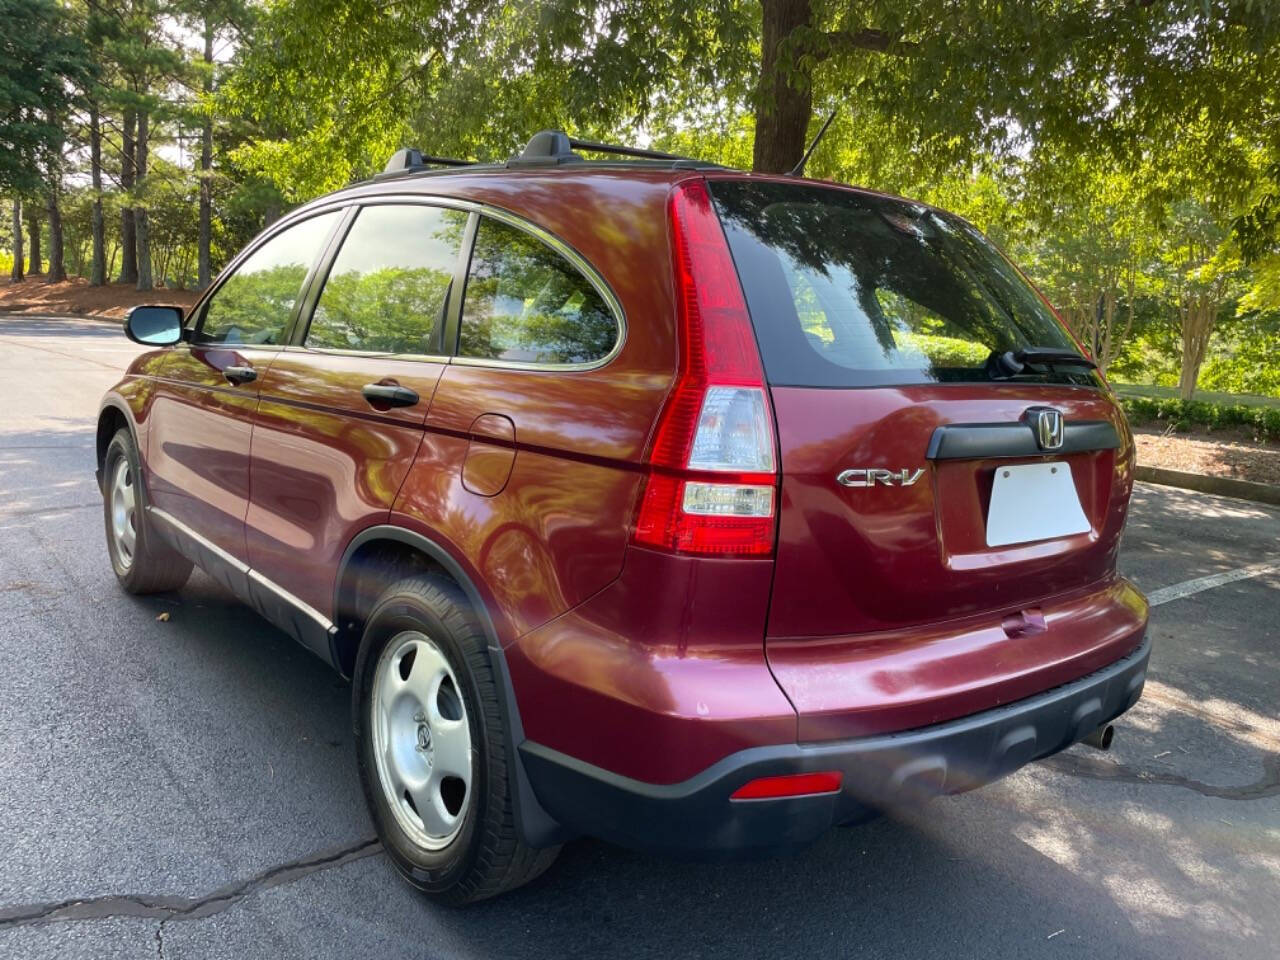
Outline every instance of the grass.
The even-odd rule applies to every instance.
[[[1193,400],[1217,404],[1237,404],[1246,406],[1280,408],[1280,398],[1251,394],[1239,394],[1201,390],[1197,390]],[[1180,396],[1177,387],[1126,384],[1113,382],[1112,386],[1120,395],[1160,399],[1175,399]]]

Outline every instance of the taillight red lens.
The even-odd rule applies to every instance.
[[[759,778],[749,782],[731,794],[730,800],[744,800],[771,799],[832,793],[840,791],[842,783],[842,773],[838,771],[808,773]]]
[[[651,469],[636,513],[635,542],[676,552],[723,556],[755,556],[772,554],[776,511],[773,489],[776,483],[773,421],[759,353],[746,304],[724,234],[703,180],[689,180],[675,187],[669,205],[678,325],[679,362],[676,380],[661,415],[648,458]]]

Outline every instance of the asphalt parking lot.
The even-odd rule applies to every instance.
[[[462,911],[430,906],[400,882],[372,839],[352,760],[348,689],[324,665],[199,574],[177,595],[137,599],[118,591],[107,560],[92,460],[96,402],[137,349],[113,326],[87,320],[0,319],[0,651],[7,666],[0,678],[0,957],[46,957],[813,957],[1277,957],[1280,940],[1280,509],[1140,484],[1120,560],[1122,570],[1153,596],[1154,653],[1145,698],[1120,722],[1116,745],[1107,755],[1080,746],[978,792],[937,802],[907,817],[834,831],[800,857],[733,865],[674,863],[583,840],[570,844],[550,872],[527,889]]]

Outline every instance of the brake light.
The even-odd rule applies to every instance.
[[[677,303],[679,359],[677,379],[662,411],[648,457],[649,472],[639,503],[633,540],[643,545],[681,553],[724,556],[771,555],[774,546],[776,469],[774,428],[760,357],[743,294],[721,225],[702,180],[684,182],[674,190],[668,205]]]

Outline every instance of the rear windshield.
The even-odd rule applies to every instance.
[[[734,257],[756,331],[769,381],[776,385],[843,387],[941,382],[983,382],[1007,378],[999,366],[987,363],[992,355],[1034,346],[1076,350],[1074,343],[1038,295],[981,233],[960,219],[916,203],[805,184],[712,180],[709,185]],[[1019,373],[1017,381],[1094,384],[1094,376],[1087,369],[1059,367]]]

